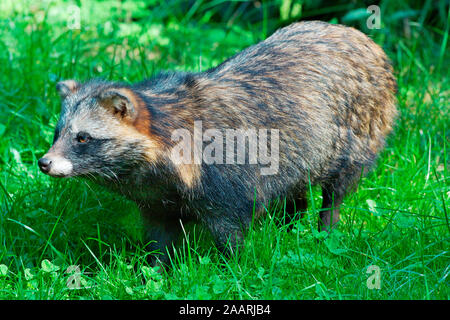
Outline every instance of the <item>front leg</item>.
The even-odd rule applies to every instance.
[[[180,218],[174,215],[166,214],[157,214],[143,211],[143,215],[145,228],[145,234],[146,250],[152,253],[149,260],[152,266],[165,265],[169,265],[170,262],[168,254],[172,252],[173,245],[178,239],[182,231],[181,226]]]
[[[204,225],[209,229],[214,239],[217,248],[223,253],[227,255],[232,254],[239,250],[239,248],[243,246],[244,240],[244,232],[250,226],[251,218],[244,221],[238,218],[234,219],[229,216],[224,215],[222,216],[216,215],[214,216],[209,216],[203,220]]]

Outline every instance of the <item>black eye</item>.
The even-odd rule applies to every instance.
[[[77,135],[76,140],[80,143],[86,143],[91,140],[91,136],[88,133],[84,132],[79,132]]]

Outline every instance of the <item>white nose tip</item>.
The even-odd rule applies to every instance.
[[[73,166],[71,162],[67,159],[61,156],[53,154],[48,154],[44,156],[44,157],[51,161],[51,165],[49,169],[48,174],[52,176],[62,177],[70,175],[73,171]]]

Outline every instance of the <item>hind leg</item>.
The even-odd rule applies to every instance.
[[[340,207],[345,195],[355,187],[361,176],[362,171],[366,173],[366,169],[359,166],[354,166],[354,165],[340,171],[338,178],[331,183],[322,185],[322,193],[323,197],[322,210],[320,213],[319,224],[319,231],[325,231],[329,232],[334,228],[335,228],[340,218]]]
[[[322,210],[319,215],[319,231],[325,231],[329,232],[336,226],[339,221],[340,211],[340,206],[342,202],[344,196],[345,190],[340,190],[336,193],[333,188],[329,187],[322,187],[323,200],[322,205]]]
[[[297,212],[300,212],[300,219],[303,219],[304,215],[307,210],[307,196],[306,191],[305,191],[298,193],[297,197],[293,199],[286,199],[286,213],[284,217],[284,223],[287,224],[291,223]]]

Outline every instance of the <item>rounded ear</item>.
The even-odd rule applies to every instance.
[[[69,94],[74,93],[78,90],[79,84],[77,81],[73,80],[63,80],[65,81],[58,82],[56,86],[56,88],[59,94],[62,99],[65,99]]]
[[[134,121],[137,117],[137,113],[136,109],[137,107],[136,103],[138,99],[135,93],[131,89],[123,88],[113,88],[103,91],[99,96],[99,103],[104,107],[112,111],[114,115],[116,115],[123,119]]]

